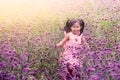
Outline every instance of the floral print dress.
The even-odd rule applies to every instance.
[[[61,69],[62,73],[62,77],[63,75],[65,77],[68,73],[67,69],[67,65],[69,64],[73,65],[74,69],[76,68],[74,67],[82,67],[81,64],[81,58],[82,54],[81,56],[82,43],[82,39],[81,39],[83,34],[82,33],[79,37],[79,35],[74,35],[71,31],[69,34],[68,32],[69,38],[69,39],[64,46],[64,51],[65,52],[61,53],[60,58],[60,64],[62,71]]]

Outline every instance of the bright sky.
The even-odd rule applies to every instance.
[[[55,10],[56,11],[57,11],[61,9],[66,9],[65,7],[69,6],[68,7],[72,6],[69,4],[73,3],[71,4],[73,5],[74,0],[66,0],[68,2],[66,3],[64,2],[65,0],[4,0],[0,0],[0,18],[4,17],[4,18],[8,17],[17,16],[34,16],[40,13],[40,15],[44,14],[46,15],[53,14]],[[76,0],[74,1],[79,1],[80,0]],[[76,3],[75,5],[77,5]]]
[[[48,5],[49,1],[54,1],[52,0],[0,0],[0,9],[4,10],[8,9],[7,10],[10,8],[15,10],[16,7],[16,9],[18,8],[22,8],[31,7],[29,8],[34,7],[32,8],[37,7],[46,7],[44,6]]]
[[[59,14],[61,15],[63,14],[60,14],[62,11],[64,14],[64,10],[65,12],[67,7],[67,11],[71,11],[68,9],[72,9],[69,7],[71,7],[70,3],[71,4],[73,5],[74,0],[5,0],[0,0],[0,24],[3,23],[9,23],[13,24],[10,22],[20,21],[24,21],[29,22],[29,20],[34,20],[36,17],[41,18],[50,18],[54,16],[59,13]],[[76,1],[81,1],[79,0],[75,0]],[[64,2],[67,1],[67,3]],[[77,4],[79,3],[77,2],[76,2]],[[76,6],[75,4],[74,6]]]
[[[36,16],[48,17],[49,15],[56,16],[56,13],[58,16],[58,14],[62,15],[66,13],[69,13],[73,11],[74,12],[75,10],[75,13],[78,9],[79,7],[79,11],[81,11],[85,9],[86,4],[89,5],[91,5],[87,3],[92,2],[94,5],[94,2],[103,1],[105,2],[105,1],[106,0],[0,0],[0,22],[3,21],[7,21],[8,19],[8,22],[14,20],[12,19],[16,20],[20,19],[20,20],[24,19],[25,20],[31,18],[36,18]],[[106,2],[110,1],[114,1],[113,0],[109,0],[107,1]],[[96,5],[98,5],[97,3]],[[67,11],[69,12],[66,12]]]
[[[22,15],[27,16],[34,16],[38,14],[36,13],[39,13],[46,12],[50,10],[50,6],[52,6],[52,2],[53,3],[57,1],[60,1],[58,0],[0,0],[0,19],[3,18],[17,16],[22,16],[20,15],[24,16]]]

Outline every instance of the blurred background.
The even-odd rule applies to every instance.
[[[91,50],[91,52],[87,52],[87,50],[83,50],[85,51],[81,52],[87,56],[83,61],[83,69],[82,67],[80,71],[77,72],[81,72],[80,76],[83,76],[78,80],[120,80],[120,25],[120,0],[0,0],[0,80],[61,80],[62,75],[59,74],[59,57],[60,53],[64,50],[61,48],[56,49],[55,46],[63,37],[64,36],[63,31],[63,27],[68,19],[75,18],[82,18],[85,22],[85,28],[84,33],[87,41],[90,46]],[[88,72],[91,71],[91,73]]]

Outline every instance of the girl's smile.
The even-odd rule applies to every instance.
[[[78,35],[80,34],[80,30],[81,28],[78,22],[77,22],[70,28],[73,34]]]

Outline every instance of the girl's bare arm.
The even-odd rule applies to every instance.
[[[67,33],[65,36],[56,46],[59,47],[63,46],[66,42],[68,39],[69,41],[69,35]]]
[[[82,35],[82,40],[83,44],[88,48],[86,49],[90,49],[90,48],[87,42],[86,41],[85,37],[83,36]]]

